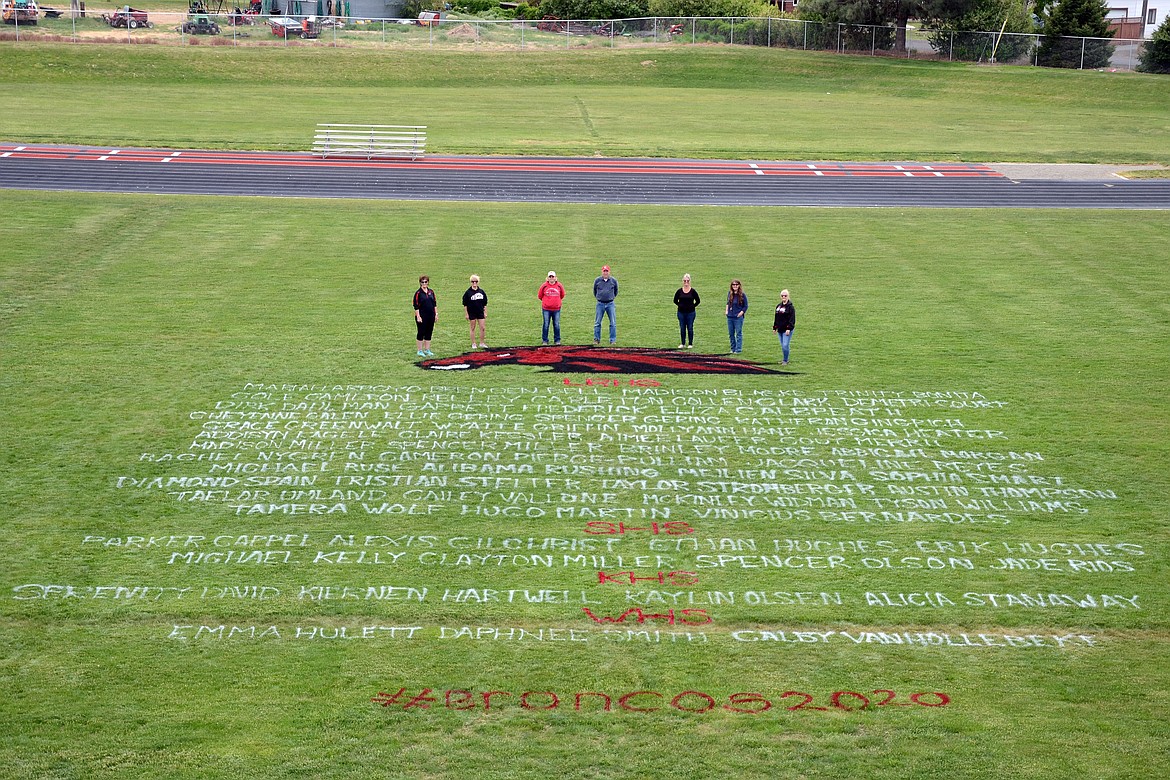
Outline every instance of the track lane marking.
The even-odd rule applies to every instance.
[[[292,167],[365,168],[420,171],[467,171],[570,174],[697,175],[861,176],[915,177],[915,171],[929,172],[933,177],[960,178],[980,177],[1005,178],[1000,174],[979,164],[821,163],[782,162],[744,165],[733,161],[629,160],[490,158],[431,157],[416,161],[398,160],[325,159],[292,153],[251,153],[187,150],[111,149],[107,151],[82,147],[0,146],[0,156],[38,159],[109,160],[115,157],[124,162],[176,162],[211,165],[257,165]]]

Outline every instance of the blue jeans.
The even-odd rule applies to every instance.
[[[614,301],[609,302],[597,302],[596,307],[596,314],[594,330],[594,341],[599,341],[601,336],[601,327],[603,319],[603,315],[608,314],[609,320],[609,340],[612,345],[616,340],[616,324],[615,320],[616,312],[616,306]]]
[[[786,364],[789,360],[790,346],[791,336],[792,336],[791,332],[786,333],[782,331],[778,331],[778,336],[782,351],[783,361]]]
[[[733,353],[739,353],[742,351],[743,341],[742,331],[743,327],[743,317],[727,317],[728,328],[731,351]]]
[[[680,330],[680,344],[689,344],[693,345],[693,327],[696,317],[696,311],[684,312],[680,311],[677,313]]]
[[[558,345],[561,341],[560,324],[560,319],[561,311],[557,310],[553,311],[542,309],[543,316],[542,333],[542,342],[548,344],[549,328],[550,320],[553,324],[554,336],[554,340]]]

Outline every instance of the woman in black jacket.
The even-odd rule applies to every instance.
[[[691,286],[691,277],[689,273],[683,276],[682,287],[677,290],[674,297],[674,302],[678,309],[678,318],[680,330],[680,349],[693,348],[693,327],[696,316],[696,307],[701,303],[699,295]]]
[[[791,335],[796,325],[796,315],[795,308],[789,297],[789,291],[786,289],[781,291],[781,299],[776,307],[773,330],[778,336],[782,350],[783,360],[782,365],[787,366],[789,361]]]
[[[413,296],[413,305],[416,327],[417,353],[419,357],[430,357],[434,355],[430,348],[434,329],[438,314],[436,295],[429,287],[429,277],[423,274],[419,279],[420,286]]]

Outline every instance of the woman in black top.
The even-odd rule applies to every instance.
[[[470,330],[471,348],[487,348],[486,339],[486,309],[488,302],[487,293],[479,286],[480,278],[473,274],[470,278],[470,286],[463,296],[462,301]],[[479,338],[477,343],[476,336],[477,326],[479,333]]]
[[[781,291],[781,299],[775,310],[773,331],[777,333],[782,349],[783,361],[782,365],[787,366],[789,361],[790,342],[796,321],[796,315],[795,308],[789,298],[789,291],[786,289]]]
[[[429,288],[429,276],[423,275],[418,278],[420,286],[413,296],[413,305],[416,323],[418,356],[427,357],[435,355],[429,348],[438,314],[436,297],[434,292]]]
[[[693,348],[693,326],[696,315],[696,308],[701,302],[698,292],[691,287],[691,278],[689,274],[684,274],[682,281],[683,286],[676,291],[674,298],[674,302],[678,309],[678,318],[680,330],[680,349],[687,348]]]

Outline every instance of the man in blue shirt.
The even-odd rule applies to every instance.
[[[609,342],[612,347],[616,342],[616,309],[615,300],[618,293],[618,283],[616,279],[610,276],[610,267],[606,264],[602,269],[602,275],[595,280],[593,291],[597,302],[593,342],[596,347],[600,342],[603,316],[608,314],[609,322]]]

